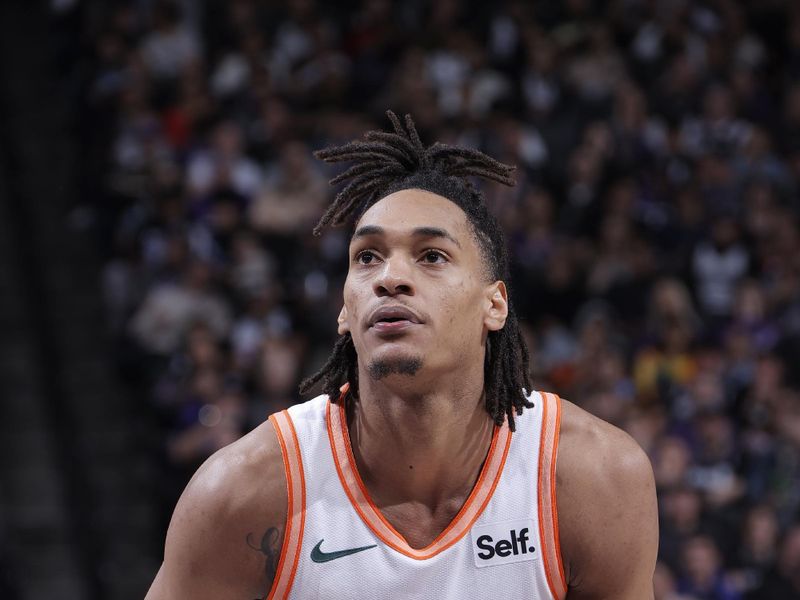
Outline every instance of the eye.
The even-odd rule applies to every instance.
[[[377,261],[377,256],[373,252],[368,250],[365,250],[358,253],[355,258],[356,262],[363,265],[367,265]]]
[[[439,264],[447,262],[447,257],[441,251],[430,249],[426,250],[422,256],[423,261],[428,264]]]

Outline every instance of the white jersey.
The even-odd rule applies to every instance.
[[[271,416],[283,454],[288,490],[288,515],[281,556],[269,598],[357,600],[399,598],[453,600],[468,598],[495,598],[564,599],[567,591],[560,554],[555,494],[555,471],[561,412],[560,398],[552,394],[534,392],[529,396],[534,405],[516,419],[516,431],[512,434],[506,425],[495,428],[488,455],[477,482],[461,510],[435,540],[424,548],[412,548],[375,506],[358,473],[352,452],[343,403],[332,403],[323,395]]]

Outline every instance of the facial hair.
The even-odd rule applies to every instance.
[[[370,363],[368,367],[368,371],[371,378],[375,381],[382,379],[390,375],[397,374],[401,375],[414,376],[422,366],[422,362],[420,358],[416,357],[405,357],[389,360],[376,360]]]

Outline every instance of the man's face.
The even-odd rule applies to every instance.
[[[503,327],[507,313],[506,291],[503,283],[489,280],[479,247],[463,211],[451,201],[432,193],[416,189],[398,191],[380,200],[366,211],[357,224],[349,249],[349,269],[344,288],[344,307],[339,319],[339,333],[351,333],[362,371],[365,367],[374,379],[395,375],[435,375],[467,368],[482,368],[486,333]]]

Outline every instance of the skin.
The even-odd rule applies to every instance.
[[[429,545],[450,522],[468,497],[488,452],[493,427],[482,400],[485,343],[488,332],[504,327],[508,306],[505,284],[488,278],[480,250],[463,211],[445,198],[420,190],[402,190],[379,201],[361,217],[350,247],[350,268],[344,288],[344,305],[338,321],[339,333],[351,333],[359,358],[359,401],[351,403],[348,418],[355,462],[371,497],[391,524],[417,549]],[[267,596],[285,524],[286,490],[280,451],[268,422],[209,459],[193,478],[178,504],[168,533],[164,561],[146,600],[209,599],[248,599]],[[638,600],[653,598],[652,580],[657,554],[657,507],[652,469],[646,455],[628,435],[564,400],[556,479],[562,557],[571,600]],[[413,312],[413,322],[385,331],[371,323],[375,309],[400,305]],[[388,368],[412,362],[422,365],[413,376],[396,372],[373,380],[368,366],[376,361]]]

